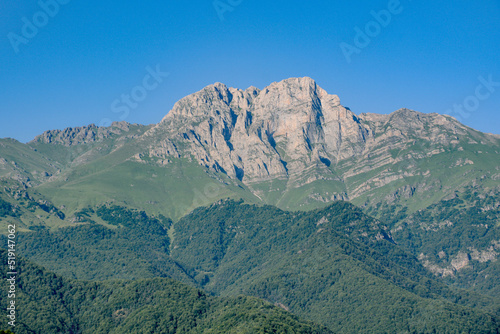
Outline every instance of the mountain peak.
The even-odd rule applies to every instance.
[[[312,79],[308,77],[287,79],[273,83],[261,90],[252,86],[245,90],[230,88],[221,83],[215,83],[180,100],[158,125],[149,131],[148,138],[154,137],[158,133],[163,133],[156,138],[162,138],[158,144],[151,147],[150,155],[166,161],[168,155],[178,156],[176,146],[189,147],[190,154],[201,164],[216,171],[221,171],[234,178],[256,181],[274,177],[286,179],[292,174],[298,175],[311,164],[315,165],[328,166],[331,162],[352,155],[362,149],[360,145],[367,134],[352,112],[341,106],[338,96],[329,94]],[[277,147],[284,151],[279,153]],[[342,138],[353,138],[347,141]],[[163,138],[170,138],[166,142]]]
[[[280,85],[278,84],[296,85],[305,87],[308,86],[315,86],[317,82],[313,79],[309,77],[305,76],[306,77],[293,77],[279,81],[280,82],[274,82],[270,85],[276,84]]]
[[[229,88],[226,85],[220,82],[216,82],[214,83],[209,85],[204,88],[204,90],[211,90],[211,89],[219,91],[227,90]]]
[[[326,91],[317,85],[316,81],[309,77],[295,77],[287,79],[278,82],[273,82],[262,91],[275,89],[282,93],[287,93],[292,96],[296,96],[300,99],[301,98],[308,98],[314,95],[316,95],[321,98],[329,94]]]
[[[209,85],[197,92],[185,97],[176,103],[173,108],[164,118],[162,122],[183,116],[191,118],[196,117],[205,117],[216,116],[223,112],[229,112],[229,108],[236,112],[244,110],[271,108],[272,110],[289,109],[290,106],[307,103],[318,104],[320,99],[330,97],[336,107],[340,102],[337,95],[329,95],[325,90],[318,86],[314,80],[308,77],[302,78],[291,78],[272,83],[268,86],[261,90],[253,86],[250,87],[245,90],[228,87],[224,84],[219,82]]]

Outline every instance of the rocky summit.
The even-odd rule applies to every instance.
[[[243,90],[229,88],[222,84],[217,83],[179,101],[161,122],[146,134],[158,138],[166,138],[162,146],[172,148],[166,152],[158,149],[154,144],[149,154],[159,157],[165,157],[170,154],[179,155],[174,142],[182,141],[188,144],[190,152],[200,164],[212,169],[221,171],[246,183],[262,182],[273,178],[293,180],[300,184],[311,182],[310,178],[303,180],[305,172],[314,169],[320,169],[329,174],[328,167],[346,158],[361,154],[370,130],[359,121],[356,115],[341,105],[338,96],[330,95],[309,78],[295,78],[275,83],[262,90],[253,87]]]

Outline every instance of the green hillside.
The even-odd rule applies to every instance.
[[[326,329],[308,322],[303,321],[283,310],[259,299],[248,297],[224,298],[212,297],[201,291],[175,281],[161,278],[132,281],[110,281],[98,283],[94,282],[68,280],[57,276],[37,266],[18,258],[17,266],[18,270],[16,297],[16,327],[10,327],[7,323],[8,317],[1,316],[0,327],[14,329],[16,334],[61,333],[68,334],[121,333],[284,333],[325,333],[332,333]],[[0,258],[2,265],[2,280],[6,280],[7,251],[0,250]],[[3,293],[0,298],[2,309],[6,310],[8,299]]]
[[[193,267],[195,275],[205,283],[203,288],[224,295],[242,294],[254,295],[284,306],[292,312],[319,323],[325,324],[335,331],[377,333],[396,331],[447,333],[466,328],[471,320],[478,333],[485,315],[467,306],[480,306],[497,314],[499,308],[495,300],[462,291],[455,291],[432,279],[416,259],[403,252],[393,242],[383,225],[365,215],[358,209],[347,203],[339,202],[326,208],[305,213],[297,212],[284,212],[271,207],[259,207],[227,202],[206,209],[201,207],[175,224],[176,232],[171,255],[181,264]],[[491,319],[489,325],[483,329],[486,333],[496,327],[496,320]]]
[[[489,190],[469,188],[462,192],[458,192],[450,198],[439,202],[413,214],[400,217],[400,221],[393,229],[394,236],[402,246],[420,258],[427,268],[445,281],[460,287],[474,290],[500,299],[500,268],[496,257],[500,251],[500,204],[498,200],[500,193],[498,188]]]
[[[384,333],[392,331],[423,333],[453,333],[468,329],[480,333],[491,333],[497,330],[497,316],[499,312],[497,300],[474,293],[452,289],[434,279],[418,261],[395,244],[387,228],[352,205],[344,202],[337,202],[326,208],[307,212],[286,212],[270,206],[263,207],[231,201],[222,201],[209,207],[199,208],[174,223],[162,216],[152,217],[144,213],[114,206],[102,206],[94,209],[89,208],[79,213],[80,226],[62,228],[51,232],[45,229],[18,234],[19,253],[65,276],[85,279],[171,277],[201,288],[208,292],[228,297],[246,295],[262,298],[308,320],[325,325],[335,332],[354,333]]]

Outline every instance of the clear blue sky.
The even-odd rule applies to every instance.
[[[214,82],[244,89],[252,85],[262,88],[274,81],[300,76],[310,76],[330,93],[339,95],[342,103],[357,113],[367,112],[386,113],[405,107],[424,112],[453,113],[465,124],[485,132],[500,133],[500,0],[464,1],[419,1],[415,0],[367,1],[298,1],[220,0],[218,12],[212,0],[171,1],[128,1],[62,0],[57,13],[53,6],[44,6],[52,16],[43,13],[39,1],[2,0],[0,7],[0,137],[12,137],[25,142],[46,130],[124,119],[129,122],[147,124],[159,122],[177,100]],[[157,66],[170,75],[155,82],[146,69],[155,70]],[[391,10],[389,20],[378,24],[372,13]],[[124,108],[123,95],[134,91],[137,102]],[[360,30],[365,32],[368,27],[369,39],[354,39]],[[453,112],[454,104],[465,105],[464,113]],[[36,34],[29,28],[34,22],[40,26]],[[491,80],[499,84],[483,84]]]

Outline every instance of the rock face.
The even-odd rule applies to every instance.
[[[261,91],[253,87],[243,90],[229,88],[222,84],[217,83],[179,101],[163,120],[145,135],[155,138],[161,133],[162,141],[151,146],[150,155],[158,157],[170,155],[179,156],[178,147],[187,147],[187,151],[201,164],[214,170],[221,171],[246,183],[260,182],[272,178],[298,180],[311,168],[320,169],[328,174],[333,174],[328,168],[339,161],[348,157],[361,154],[370,131],[353,113],[341,105],[338,96],[330,95],[309,78],[295,78],[272,84]]]

